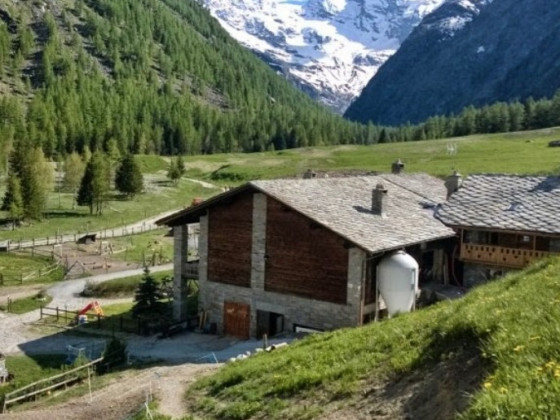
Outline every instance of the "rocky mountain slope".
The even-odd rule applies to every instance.
[[[395,125],[408,122],[418,122],[434,115],[456,113],[468,105],[480,106],[498,101],[522,100],[532,96],[536,98],[553,95],[560,86],[557,69],[560,62],[560,48],[557,41],[560,37],[560,3],[545,0],[449,0],[440,8],[424,18],[422,22],[368,84],[360,96],[346,112],[346,116],[353,120]]]
[[[358,95],[377,70],[397,49],[423,17],[438,7],[445,0],[231,0],[202,0],[204,4],[234,38],[255,52],[265,61],[310,95],[335,110],[344,111],[352,99]]]

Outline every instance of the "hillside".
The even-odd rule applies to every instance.
[[[560,36],[560,29],[557,23],[560,18],[560,6],[545,0],[527,1],[503,0],[450,0],[424,18],[398,50],[380,69],[346,113],[347,118],[357,121],[394,125],[420,122],[431,116],[456,114],[469,105],[478,107],[499,101],[525,100],[530,97],[536,98],[551,97],[560,86],[556,71],[560,50],[555,40]]]
[[[238,45],[220,26],[199,3],[193,0],[50,0],[25,2],[4,0],[0,2],[0,133],[0,162],[4,165],[6,151],[15,140],[24,139],[43,148],[48,157],[56,157],[75,150],[117,147],[139,153],[187,154],[237,151],[252,151],[357,140],[362,129],[335,116],[298,91],[248,51]]]
[[[560,414],[558,395],[560,388],[560,304],[560,259],[539,262],[524,271],[475,289],[461,300],[443,302],[413,313],[363,327],[315,335],[274,352],[258,354],[247,360],[232,363],[209,378],[200,380],[190,391],[187,399],[194,413],[212,418],[253,419],[275,418],[376,419],[497,419],[525,418],[538,419],[558,418]]]

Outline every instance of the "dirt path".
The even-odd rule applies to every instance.
[[[186,364],[178,366],[166,366],[150,368],[142,371],[127,371],[114,378],[111,383],[92,393],[91,398],[89,394],[76,398],[71,401],[46,408],[34,407],[23,412],[6,413],[0,417],[4,420],[81,420],[86,419],[107,420],[122,419],[138,411],[150,394],[157,403],[157,412],[176,418],[182,418],[185,414],[184,393],[187,385],[200,376],[210,373],[221,365]],[[43,400],[36,405],[43,405],[47,402]]]

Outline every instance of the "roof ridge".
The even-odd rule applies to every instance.
[[[392,180],[388,178],[385,176],[390,174],[381,174],[377,176],[379,176],[394,185],[414,194],[436,205],[440,203],[437,203],[431,198],[424,195],[420,193],[419,192],[395,182]]]

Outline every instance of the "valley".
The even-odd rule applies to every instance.
[[[560,178],[560,86],[557,75],[558,7],[545,1],[473,0],[0,0],[0,409],[5,419],[262,419],[417,419],[421,420],[560,419],[560,305],[560,220],[558,209]]]

